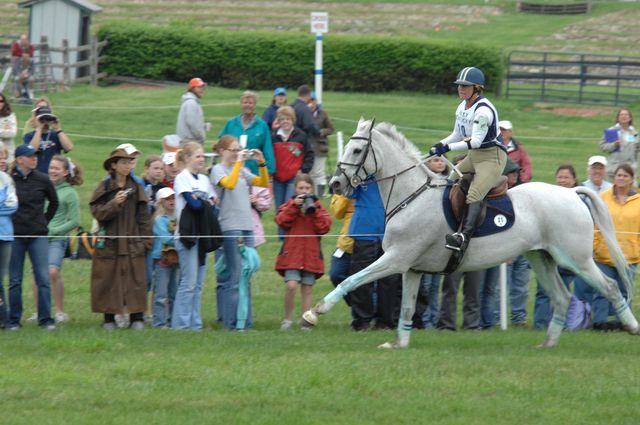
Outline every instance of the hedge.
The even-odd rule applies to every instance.
[[[302,83],[313,83],[315,35],[301,33],[227,32],[171,26],[165,27],[141,23],[134,24],[114,22],[102,27],[98,34],[101,39],[108,38],[107,59],[101,64],[101,70],[116,75],[184,82],[194,76],[199,76],[207,82],[225,87],[260,89],[271,89],[276,86],[296,87]],[[341,35],[328,34],[324,42],[324,88],[328,90],[376,92],[396,90],[447,93],[453,90],[452,82],[459,70],[466,66],[478,66],[486,75],[488,89],[493,90],[500,85],[504,67],[499,50],[452,42],[435,42],[412,38]]]

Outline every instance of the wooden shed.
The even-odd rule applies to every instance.
[[[29,21],[29,31],[28,36],[32,43],[39,43],[42,36],[46,36],[50,47],[62,47],[63,40],[67,40],[69,49],[88,44],[90,39],[91,14],[102,12],[102,8],[85,0],[29,0],[18,3],[19,8],[30,8]],[[56,64],[62,63],[62,52],[51,52],[51,63]],[[71,64],[85,59],[86,52],[79,52],[69,59]],[[57,80],[62,80],[62,70],[58,68],[53,68],[53,77]],[[79,68],[79,75],[70,75],[71,79],[82,76]]]

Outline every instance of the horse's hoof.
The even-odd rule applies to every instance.
[[[625,325],[625,329],[629,334],[637,336],[640,335],[640,326],[636,326],[635,328],[627,327]]]
[[[556,346],[557,344],[557,342],[549,341],[550,340],[546,340],[541,344],[536,347],[542,349],[552,348]]]
[[[311,327],[313,327],[317,325],[318,321],[318,317],[316,313],[314,312],[314,308],[303,313],[301,321]]]

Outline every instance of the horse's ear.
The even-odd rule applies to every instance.
[[[370,130],[368,131],[372,131],[375,125],[376,120],[375,116],[371,121],[371,122]]]
[[[366,121],[364,117],[361,116],[358,122],[357,126],[359,129],[361,125]]]

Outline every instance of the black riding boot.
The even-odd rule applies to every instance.
[[[462,257],[468,245],[471,237],[479,223],[479,219],[483,209],[483,201],[478,201],[467,205],[466,209],[466,213],[464,217],[461,231],[446,236],[446,248],[460,252]]]

